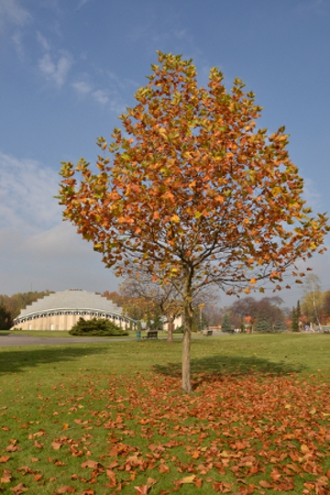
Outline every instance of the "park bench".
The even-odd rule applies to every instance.
[[[213,335],[213,331],[211,330],[206,330],[204,333],[205,336],[212,336]]]
[[[158,331],[148,331],[145,337],[147,339],[157,339],[158,337]]]

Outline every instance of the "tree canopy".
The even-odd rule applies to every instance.
[[[288,308],[280,308],[283,302],[281,298],[277,296],[269,297],[265,297],[259,300],[249,296],[236,301],[229,307],[225,309],[230,315],[232,321],[236,327],[243,327],[248,321],[252,331],[275,331],[285,328],[285,319],[289,311]]]
[[[171,280],[181,298],[185,320],[183,347],[183,390],[190,392],[190,338],[193,310],[191,304],[194,294],[206,285],[216,284],[230,294],[256,289],[266,278],[274,283],[274,289],[280,289],[284,272],[299,259],[305,260],[313,251],[324,252],[323,239],[328,229],[326,216],[322,213],[314,217],[302,198],[303,182],[286,149],[288,138],[284,126],[268,137],[267,130],[257,127],[256,120],[261,116],[261,107],[255,104],[255,94],[244,92],[244,84],[237,77],[230,92],[226,90],[221,72],[216,68],[210,70],[208,88],[198,87],[196,69],[191,60],[185,60],[180,56],[158,52],[158,65],[153,65],[148,84],[135,93],[137,104],[120,117],[124,129],[114,128],[110,144],[103,136],[97,140],[100,150],[94,171],[84,159],[80,159],[76,167],[70,162],[62,163],[60,201],[65,206],[64,217],[77,225],[79,234],[94,244],[94,249],[100,252],[107,267],[113,267],[117,275],[131,274],[135,265],[153,274],[155,280],[163,284]],[[293,275],[300,282],[301,273],[293,268]],[[108,149],[112,159],[106,153]]]

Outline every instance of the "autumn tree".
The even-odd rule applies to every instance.
[[[318,276],[312,273],[307,276],[304,283],[304,296],[302,302],[302,308],[305,314],[309,320],[311,324],[317,324],[321,331],[321,316],[324,303],[324,297],[321,291],[320,280]]]
[[[280,307],[283,302],[281,298],[277,296],[269,297],[265,297],[259,300],[257,300],[250,296],[237,300],[227,309],[232,317],[232,321],[238,318],[240,323],[236,326],[242,326],[248,316],[251,327],[251,331],[255,330],[258,331],[274,331],[284,328],[285,315],[285,311]]]
[[[217,299],[213,304],[208,301],[206,301],[204,306],[203,309],[203,314],[205,317],[208,323],[208,325],[213,326],[219,326],[222,318],[222,310],[218,305],[219,301]]]
[[[157,310],[162,315],[166,316],[168,328],[168,341],[173,342],[174,319],[182,313],[182,305],[178,297],[176,288],[170,283],[164,284],[160,284],[153,280],[153,276],[148,272],[137,271],[126,278],[121,286],[121,292],[122,294],[132,298],[137,298],[141,303],[142,307],[147,307],[148,311],[152,310],[152,314],[157,314]]]
[[[122,293],[104,291],[102,296],[109,299],[122,308],[124,315],[136,321],[145,319],[146,312],[150,309],[150,303],[143,300],[139,297],[134,296],[129,296]]]
[[[0,330],[5,330],[10,329],[13,324],[13,322],[10,311],[1,303],[0,304]]]
[[[157,312],[166,317],[168,330],[168,342],[173,342],[174,320],[182,314],[184,303],[175,283],[173,286],[171,279],[166,283],[160,284],[156,281],[162,278],[160,269],[154,268],[155,271],[153,275],[147,272],[136,269],[133,265],[132,270],[132,274],[124,279],[120,289],[123,296],[139,302],[141,309],[145,308],[145,312],[156,317]],[[208,307],[216,301],[216,293],[206,286],[195,292],[192,302],[193,312],[193,326],[197,329],[206,325],[206,315],[204,314],[205,300]],[[155,273],[158,275],[155,280]]]
[[[155,272],[154,277],[161,284],[174,283],[183,301],[184,327],[182,359],[182,387],[185,392],[191,392],[190,369],[190,346],[193,312],[192,301],[195,293],[203,286],[215,284],[230,294],[256,289],[267,279],[274,283],[274,290],[281,288],[284,273],[291,267],[293,276],[300,282],[300,275],[295,266],[296,259],[306,259],[312,252],[324,250],[323,239],[328,229],[326,216],[322,213],[314,217],[302,198],[303,182],[286,149],[288,138],[284,126],[271,135],[255,124],[262,113],[252,92],[245,93],[242,81],[237,78],[230,92],[226,90],[222,73],[216,68],[211,69],[207,88],[198,87],[195,65],[179,56],[158,52],[158,65],[153,65],[148,84],[135,92],[136,105],[120,117],[124,129],[114,128],[110,144],[103,136],[97,140],[100,148],[95,170],[82,158],[75,167],[71,162],[62,163],[61,176],[60,203],[65,206],[64,218],[74,223],[83,237],[94,244],[94,249],[101,253],[106,267],[113,267],[117,275],[130,275],[132,263],[154,274],[154,266],[161,267],[161,279]]]
[[[230,312],[232,321],[234,320],[235,326],[242,328],[245,324],[248,317],[248,322],[252,332],[253,332],[255,322],[257,321],[258,311],[257,312],[256,301],[254,297],[248,296],[250,297],[241,298],[236,301],[228,308],[225,310]]]
[[[39,292],[35,291],[31,291],[24,293],[16,293],[10,296],[8,295],[0,295],[0,306],[3,305],[10,314],[12,319],[15,319],[19,314],[21,310],[39,299],[48,295],[52,292],[47,290]]]
[[[324,316],[326,321],[328,321],[330,317],[330,291],[328,290],[323,293],[323,301],[322,312]]]

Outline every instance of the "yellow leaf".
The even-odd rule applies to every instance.
[[[193,475],[185,477],[182,479],[180,481],[181,484],[188,484],[193,483],[196,477],[197,476],[193,474]]]
[[[281,188],[277,186],[273,188],[272,190],[272,194],[275,198],[276,197],[281,193]]]
[[[180,221],[180,217],[179,219],[178,215],[173,215],[170,220],[176,223],[179,223]]]
[[[69,428],[69,424],[68,423],[64,423],[62,427],[62,430],[67,430]]]

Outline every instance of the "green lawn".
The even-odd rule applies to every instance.
[[[181,343],[177,340],[172,344],[162,341],[136,341],[52,346],[4,347],[0,353],[0,493],[9,494],[46,494],[75,493],[80,495],[131,494],[147,493],[157,495],[211,493],[270,494],[275,493],[327,495],[330,489],[330,335],[237,335],[195,338],[192,347],[192,365],[194,393],[189,396],[180,394]]]

